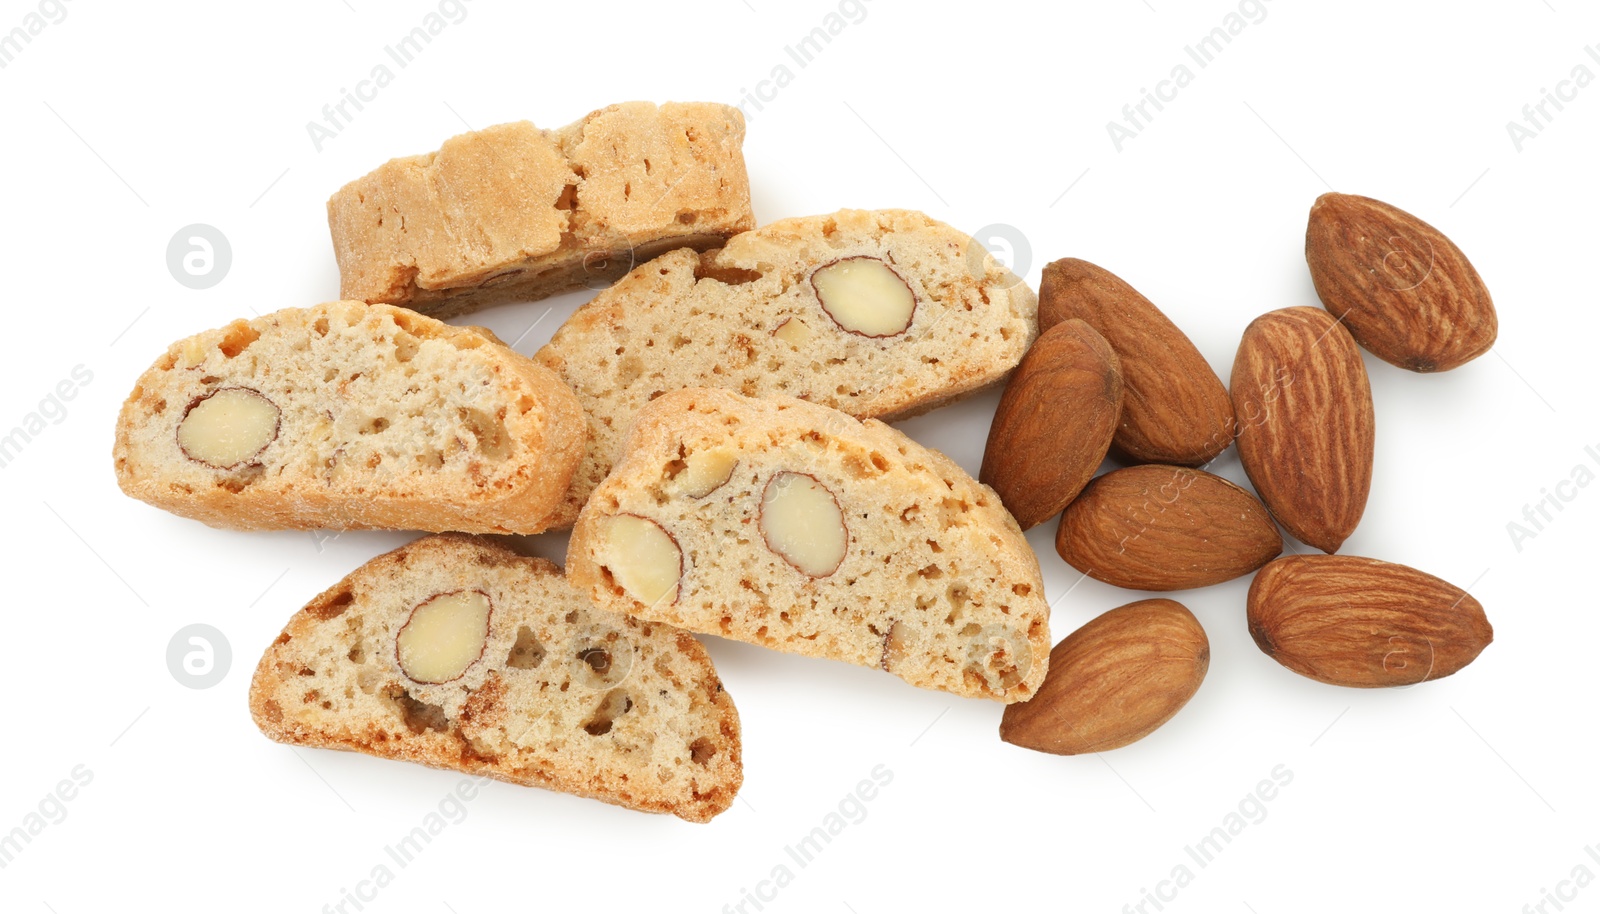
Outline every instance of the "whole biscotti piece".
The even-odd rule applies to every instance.
[[[745,121],[737,109],[720,104],[627,102],[601,109],[564,128],[544,131],[525,121],[495,126],[448,139],[437,152],[393,160],[342,188],[328,202],[329,222],[344,298],[402,305],[440,318],[460,314],[498,302],[533,300],[583,286],[608,283],[635,266],[676,247],[709,248],[754,225],[742,148]]]
[[[735,390],[748,396],[789,395],[840,410],[858,418],[898,419],[917,414],[1004,381],[1036,336],[1037,296],[968,235],[917,212],[844,210],[830,215],[786,219],[737,236],[721,249],[698,256],[689,250],[671,253],[644,265],[576,311],[535,358],[559,373],[576,391],[588,416],[591,442],[561,515],[568,525],[617,457],[623,436],[637,411],[662,392],[701,386]]]
[[[787,397],[750,398],[720,389],[698,388],[667,393],[642,410],[614,471],[594,493],[573,531],[567,556],[573,583],[602,608],[793,653],[881,668],[916,686],[1011,703],[1031,697],[1045,676],[1050,648],[1048,614],[1037,558],[994,491],[974,481],[951,460],[875,420],[859,421],[830,408]]]
[[[451,534],[426,537],[368,562],[299,611],[262,657],[251,684],[248,703],[257,726],[273,740],[294,745],[349,750],[591,797],[626,807],[703,823],[729,807],[742,781],[740,726],[736,711],[701,644],[684,631],[598,609],[577,593],[550,561],[521,556],[481,538]]]
[[[509,533],[539,533],[559,505],[584,446],[584,420],[576,397],[554,373],[508,348],[486,331],[449,325],[402,308],[345,301],[284,310],[175,342],[140,378],[119,414],[114,451],[117,479],[125,494],[213,526],[238,529],[366,528]]]

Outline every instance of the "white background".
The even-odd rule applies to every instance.
[[[783,862],[795,873],[767,911],[1125,910],[1184,863],[1194,874],[1167,911],[1523,910],[1583,866],[1600,874],[1593,728],[1600,486],[1562,488],[1573,500],[1519,549],[1506,526],[1582,465],[1600,473],[1594,270],[1600,87],[1582,89],[1519,153],[1505,125],[1581,64],[1600,74],[1584,43],[1600,40],[1600,15],[1574,0],[1449,3],[1275,0],[1204,70],[1182,51],[1239,7],[1230,1],[930,4],[875,0],[804,69],[784,52],[838,6],[768,0],[551,6],[476,0],[404,70],[383,53],[437,5],[320,0],[254,5],[75,1],[0,72],[0,230],[9,324],[0,375],[0,432],[19,422],[79,364],[93,379],[0,475],[7,525],[0,831],[11,829],[80,764],[94,778],[0,874],[0,908],[75,914],[151,900],[167,911],[323,911],[385,861],[397,872],[367,911],[621,910],[728,911]],[[746,781],[738,803],[704,827],[537,790],[495,784],[403,870],[382,852],[436,808],[461,775],[269,742],[252,727],[244,696],[259,653],[305,600],[409,534],[220,533],[122,497],[110,469],[113,416],[136,377],[172,340],[240,317],[337,297],[323,202],[336,188],[393,156],[431,150],[452,133],[520,118],[557,127],[615,100],[738,100],[782,63],[794,76],[750,121],[745,149],[759,221],[853,207],[916,207],[969,232],[1006,224],[1026,236],[1029,283],[1049,259],[1078,255],[1118,271],[1163,307],[1226,378],[1242,328],[1264,310],[1316,302],[1301,249],[1307,208],[1327,189],[1373,195],[1424,216],[1466,249],[1496,295],[1502,330],[1494,352],[1447,375],[1411,375],[1368,357],[1378,416],[1377,468],[1365,520],[1343,551],[1406,562],[1474,590],[1496,628],[1496,642],[1458,676],[1400,691],[1347,691],[1296,677],[1257,651],[1244,627],[1245,580],[1180,596],[1208,628],[1211,673],[1190,706],[1146,741],[1102,756],[1051,758],[999,742],[1000,705],[916,690],[878,672],[707,639],[744,722]],[[216,225],[233,245],[231,272],[205,292],[179,286],[165,266],[167,241],[189,223]],[[167,640],[195,621],[217,626],[233,648],[232,670],[217,687],[186,689],[167,671]],[[993,396],[904,423],[904,430],[977,470]],[[808,868],[784,855],[880,763],[894,780]],[[1207,867],[1184,854],[1280,764],[1294,779]],[[396,78],[319,153],[304,126],[382,62]],[[1104,126],[1182,62],[1196,78],[1119,153]],[[1137,596],[1089,580],[1056,605],[1053,637]],[[1052,601],[1080,579],[1053,552],[1053,523],[1032,531]],[[469,318],[516,340],[551,303],[499,307]],[[517,347],[531,354],[587,294],[563,296]],[[1565,884],[1580,910],[1600,908],[1600,885]],[[19,25],[36,4],[4,0],[0,31]],[[533,549],[560,559],[564,539],[546,536]],[[1217,466],[1243,480],[1232,452]]]

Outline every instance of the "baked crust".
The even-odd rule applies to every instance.
[[[328,218],[344,298],[401,305],[441,318],[504,301],[528,301],[587,285],[598,288],[652,257],[677,247],[709,248],[754,225],[742,148],[744,121],[738,110],[721,104],[628,102],[601,109],[562,129],[541,130],[525,120],[451,137],[434,153],[394,159],[342,188],[328,200]]]

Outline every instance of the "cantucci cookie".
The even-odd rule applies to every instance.
[[[1004,380],[1036,336],[1037,296],[964,233],[917,212],[847,210],[826,216],[786,219],[734,237],[723,248],[700,257],[689,251],[672,252],[638,268],[576,312],[535,357],[556,371],[577,391],[589,420],[590,442],[559,521],[570,522],[616,458],[622,437],[639,408],[664,391],[697,386],[733,389],[747,395],[785,394],[836,408],[859,418],[897,419],[923,412]]]
[[[615,470],[595,491],[573,530],[568,556],[570,577],[603,608],[782,650],[881,668],[921,687],[1015,703],[1032,696],[1045,675],[1049,649],[1048,611],[1037,559],[997,496],[948,459],[876,420],[859,421],[835,410],[787,397],[755,399],[724,390],[700,388],[667,393],[641,411]]]
[[[541,130],[525,121],[487,128],[448,139],[437,152],[393,160],[342,188],[328,202],[328,217],[344,298],[403,305],[442,318],[500,301],[536,299],[587,284],[607,282],[660,253],[679,247],[708,248],[754,225],[742,148],[744,121],[737,109],[720,104],[631,102],[607,107],[559,130]]]
[[[739,718],[702,645],[686,632],[597,608],[575,590],[552,562],[522,556],[477,537],[448,534],[424,538],[368,562],[298,612],[260,660],[248,698],[255,723],[271,739],[295,745],[350,750],[592,797],[623,806],[703,823],[729,807],[742,781]]]
[[[238,529],[374,528],[477,532],[538,533],[560,503],[584,446],[584,422],[578,400],[554,373],[503,345],[486,331],[452,326],[401,308],[345,301],[277,312],[249,321],[239,321],[177,342],[141,376],[119,414],[114,451],[117,480],[125,493],[163,509],[216,526]]]

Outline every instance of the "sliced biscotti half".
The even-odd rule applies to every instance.
[[[624,806],[704,822],[728,808],[743,779],[739,718],[702,645],[692,635],[664,624],[639,621],[592,605],[549,561],[519,555],[482,538],[447,533],[424,538],[366,563],[299,611],[262,657],[252,681],[248,700],[255,723],[268,737],[288,744],[350,750],[587,796]]]
[[[1050,647],[1047,604],[1036,557],[993,491],[975,481],[953,462],[876,420],[860,421],[829,408],[786,397],[755,399],[715,388],[668,392],[641,411],[615,470],[596,490],[574,528],[568,552],[569,575],[600,607],[780,650],[881,668],[921,687],[1015,703],[1033,695],[1045,675]]]
[[[477,532],[538,533],[560,503],[584,446],[584,420],[576,397],[556,375],[480,330],[451,326],[402,308],[345,301],[285,310],[202,333],[175,343],[142,375],[119,413],[114,450],[116,474],[123,492],[160,508],[219,527],[242,529],[374,528]]]
[[[724,248],[701,256],[681,250],[643,265],[577,311],[535,357],[558,372],[577,391],[589,420],[590,444],[562,513],[569,524],[617,457],[622,438],[638,409],[661,392],[696,386],[727,388],[749,395],[784,394],[832,407],[859,418],[898,419],[926,411],[1004,380],[1036,336],[1037,297],[972,238],[918,212],[844,210],[831,215],[788,219],[734,237]]]
[[[743,153],[744,122],[739,110],[720,104],[631,102],[603,108],[564,128],[544,131],[523,120],[453,137],[434,153],[395,159],[339,190],[328,202],[329,225],[345,298],[399,304],[443,318],[502,301],[536,299],[577,287],[610,282],[635,265],[676,247],[709,248],[754,225]]]

